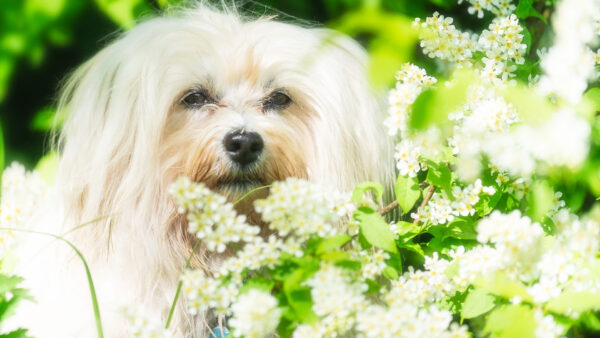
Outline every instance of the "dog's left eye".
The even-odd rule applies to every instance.
[[[189,107],[196,108],[196,107],[200,107],[206,104],[213,102],[212,100],[206,92],[202,91],[196,91],[186,95],[183,99],[182,102]]]
[[[276,109],[282,109],[286,107],[291,103],[291,99],[289,96],[284,93],[280,91],[276,91],[270,95],[264,100],[263,104],[265,108]]]

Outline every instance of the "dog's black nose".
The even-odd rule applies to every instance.
[[[247,132],[243,130],[236,130],[238,131],[231,132],[226,135],[224,139],[224,146],[230,158],[234,161],[243,166],[247,165],[257,160],[263,150],[264,144],[262,139],[258,133],[252,132]]]

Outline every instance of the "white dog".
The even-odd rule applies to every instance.
[[[350,39],[327,29],[301,27],[264,18],[249,21],[232,11],[201,8],[184,10],[175,15],[148,20],[121,36],[73,73],[63,90],[59,110],[69,115],[60,136],[59,147],[62,157],[59,168],[56,197],[41,219],[42,230],[67,236],[87,259],[97,290],[105,337],[124,337],[129,334],[120,308],[125,305],[142,306],[156,317],[165,320],[193,240],[167,193],[168,186],[178,175],[187,175],[234,200],[250,189],[292,176],[330,184],[346,191],[361,181],[371,180],[389,184],[393,178],[392,150],[381,122],[384,109],[368,87],[365,73],[366,55],[359,45]],[[23,260],[22,273],[38,302],[21,313],[31,334],[38,337],[95,337],[96,330],[88,286],[82,264],[71,248],[60,242],[31,241],[24,252],[36,254]],[[199,337],[205,335],[203,319],[186,314],[184,300],[180,299],[172,326],[176,337]],[[198,268],[217,264],[216,260],[201,249],[196,260]],[[256,223],[258,219],[247,202],[238,209]]]

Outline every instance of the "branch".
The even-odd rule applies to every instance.
[[[379,214],[383,216],[391,211],[396,207],[398,206],[398,202],[399,201],[395,200],[383,208],[378,211]]]
[[[434,185],[430,185],[430,186],[426,194],[426,195],[421,204],[419,207],[419,209],[424,208],[427,204],[431,198],[435,190],[435,186]],[[414,219],[413,224],[417,225],[419,223],[418,219]]]

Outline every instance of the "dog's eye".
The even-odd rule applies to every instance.
[[[214,102],[212,100],[206,92],[202,91],[196,91],[188,94],[183,98],[182,102],[189,107],[196,108],[196,107],[200,107],[206,104]]]
[[[264,106],[267,108],[274,109],[282,109],[289,105],[291,102],[291,98],[283,92],[277,91],[268,96],[264,102]]]

